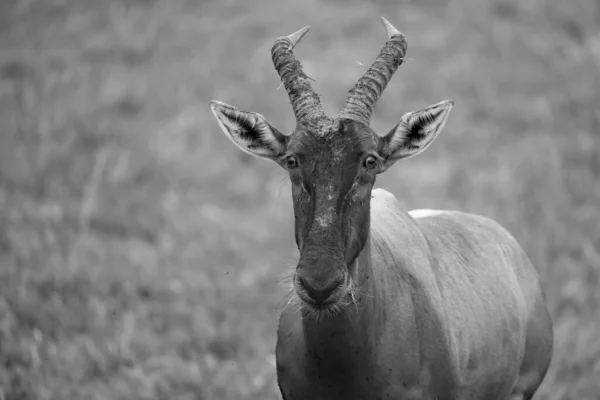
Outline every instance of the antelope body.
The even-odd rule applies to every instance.
[[[289,171],[292,186],[295,220],[295,235],[300,257],[293,280],[297,307],[286,307],[280,318],[276,351],[278,381],[283,399],[335,400],[340,399],[531,399],[545,375],[552,356],[552,325],[537,273],[515,239],[497,223],[485,217],[454,211],[417,210],[405,213],[392,194],[380,189],[372,190],[376,176],[397,161],[421,153],[441,131],[454,104],[448,100],[406,115],[386,136],[378,136],[369,126],[372,108],[406,54],[406,38],[383,19],[389,38],[376,60],[352,91],[341,114],[334,118],[327,116],[292,50],[309,28],[276,40],[272,50],[273,60],[288,93],[298,122],[294,133],[284,136],[261,115],[213,101],[210,105],[223,131],[241,149],[257,156],[274,160]]]

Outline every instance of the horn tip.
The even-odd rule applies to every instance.
[[[210,108],[220,107],[218,106],[223,106],[226,104],[222,102],[217,100],[213,100],[209,101]]]
[[[297,44],[302,38],[310,29],[310,26],[306,26],[289,35],[288,37],[292,42],[293,45]]]
[[[402,33],[395,28],[387,19],[382,16],[381,21],[386,30],[387,34],[390,39],[394,36],[398,35],[402,35]]]

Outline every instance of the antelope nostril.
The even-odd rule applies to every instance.
[[[323,302],[329,298],[339,285],[340,286],[343,282],[343,278],[337,277],[328,281],[324,283],[316,282],[313,280],[299,275],[298,279],[299,283],[306,291],[312,300],[319,304]]]

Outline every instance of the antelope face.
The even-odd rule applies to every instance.
[[[363,248],[368,238],[370,193],[377,173],[382,167],[382,159],[378,151],[379,139],[369,128],[351,120],[344,120],[333,123],[331,132],[322,137],[303,130],[295,132],[290,139],[286,152],[282,157],[281,164],[288,170],[292,186],[295,220],[295,238],[301,254],[294,281],[297,294],[306,303],[314,307],[327,307],[337,303],[346,296],[351,280],[349,267]]]
[[[383,19],[390,38],[374,63],[353,89],[340,116],[333,118],[325,116],[318,97],[291,50],[309,28],[303,29],[289,36],[278,39],[272,49],[273,60],[287,90],[297,119],[297,127],[291,135],[284,135],[259,114],[242,110],[217,101],[211,102],[211,108],[224,133],[241,149],[255,156],[272,160],[288,171],[292,186],[295,220],[295,238],[301,254],[294,279],[294,287],[306,310],[340,311],[347,302],[354,273],[353,262],[363,249],[368,240],[371,191],[377,174],[383,172],[396,161],[422,152],[443,128],[453,104],[448,100],[415,112],[406,113],[391,131],[382,137],[369,128],[370,117],[375,103],[396,69],[402,62],[406,48],[404,36]]]

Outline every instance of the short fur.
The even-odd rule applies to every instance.
[[[406,115],[388,135],[381,137],[360,123],[341,119],[327,136],[315,135],[302,128],[283,138],[267,121],[248,123],[256,113],[244,118],[221,103],[213,103],[213,110],[220,120],[229,114],[233,119],[220,125],[235,143],[258,156],[270,158],[285,166],[286,155],[293,154],[299,164],[290,171],[296,222],[296,236],[300,257],[294,279],[295,297],[281,315],[276,352],[278,380],[284,399],[499,399],[529,399],[543,379],[552,355],[552,326],[536,271],[513,237],[497,223],[485,217],[453,211],[427,210],[403,211],[392,194],[380,189],[371,191],[377,173],[384,171],[396,160],[413,156],[428,146],[444,124],[452,102],[443,103]],[[378,155],[379,169],[371,173],[361,166],[366,155]]]
[[[216,102],[210,105],[224,133],[242,150],[274,161],[288,171],[292,187],[295,222],[295,237],[300,256],[293,278],[293,296],[280,318],[276,354],[278,383],[284,400],[441,399],[531,399],[545,375],[552,357],[553,337],[552,324],[537,273],[515,239],[495,221],[481,216],[454,211],[419,210],[403,212],[394,196],[383,190],[372,190],[377,176],[399,160],[422,153],[443,129],[454,103],[449,100],[404,115],[388,135],[380,136],[369,127],[370,111],[383,88],[361,91],[353,108],[363,103],[366,110],[333,119],[321,114],[318,102],[291,102],[299,118],[294,133],[284,136],[261,115]],[[293,79],[304,79],[290,49],[307,29],[280,40],[277,48],[294,67],[295,74],[282,73],[290,88],[307,91],[304,95],[292,91],[290,99],[314,99],[309,89],[301,89]],[[398,60],[392,57],[377,57],[378,66],[392,72],[384,79],[388,81]],[[404,38],[384,19],[385,28],[397,39]],[[389,41],[384,51],[399,51]],[[369,78],[360,82],[374,84],[375,80]],[[369,92],[374,97],[368,101],[363,98]]]
[[[536,272],[514,238],[496,222],[478,215],[441,211],[434,215],[416,219],[401,209],[394,196],[384,190],[373,190],[370,239],[352,267],[358,271],[356,305],[350,306],[344,314],[319,321],[303,319],[300,310],[288,306],[282,314],[278,332],[277,355],[278,376],[284,399],[422,399],[507,399],[512,394],[529,399],[546,373],[552,350],[552,330]]]

